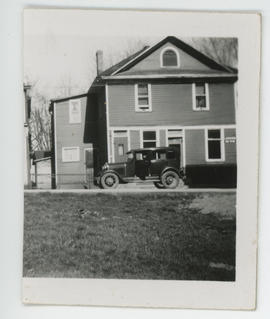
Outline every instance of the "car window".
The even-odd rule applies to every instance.
[[[154,152],[153,153],[153,158],[157,160],[166,160],[166,151],[164,150],[158,150]]]
[[[143,151],[141,152],[137,152],[135,156],[136,156],[136,160],[150,160],[152,157],[152,153],[148,151]]]
[[[127,156],[129,161],[133,159],[134,158],[134,154],[131,152],[126,154],[128,155]]]
[[[143,158],[143,154],[141,153],[136,153],[136,160],[142,160]]]

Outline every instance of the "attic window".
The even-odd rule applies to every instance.
[[[161,67],[179,67],[180,63],[179,58],[179,54],[177,50],[175,48],[171,47],[168,47],[164,49],[161,51],[160,61],[161,59]]]

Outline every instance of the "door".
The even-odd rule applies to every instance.
[[[173,147],[177,149],[179,156],[179,166],[180,168],[183,162],[183,156],[182,152],[183,142],[183,130],[181,129],[168,129],[167,133],[168,139],[168,144],[166,145]]]
[[[114,157],[114,162],[126,162],[127,160],[127,156],[126,154],[128,150],[128,138],[127,131],[114,131],[113,136]]]
[[[177,151],[179,155],[179,168],[180,168],[183,161],[182,160],[182,143],[183,145],[182,137],[178,137],[174,138],[175,137],[169,137],[168,140],[168,145],[169,147],[173,147],[178,150]]]

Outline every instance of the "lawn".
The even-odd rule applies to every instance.
[[[25,193],[24,234],[24,250],[23,271],[24,277],[59,277],[94,278],[151,279],[186,280],[212,280],[231,281],[235,280],[235,230],[236,226],[235,205],[236,200],[235,193],[181,193],[177,192],[131,193]]]

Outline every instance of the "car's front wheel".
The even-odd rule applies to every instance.
[[[164,187],[168,189],[175,189],[179,184],[180,179],[178,174],[176,172],[172,171],[167,171],[161,175],[161,181]]]
[[[110,173],[106,173],[101,177],[100,182],[100,184],[103,189],[114,189],[118,187],[119,183],[119,177],[114,173],[108,172]]]

